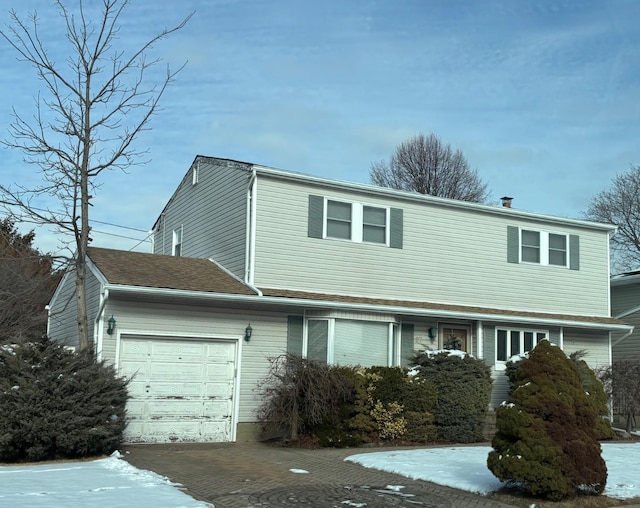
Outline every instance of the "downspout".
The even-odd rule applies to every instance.
[[[246,206],[245,257],[245,283],[253,286],[254,282],[255,256],[256,218],[257,204],[256,200],[257,186],[257,176],[255,167],[253,166],[247,189]]]
[[[109,290],[105,289],[102,295],[101,301],[96,317],[94,325],[94,343],[96,346],[96,357],[99,362],[102,356],[102,348],[103,344],[102,337],[102,328],[103,317],[102,315],[108,299],[109,297]]]

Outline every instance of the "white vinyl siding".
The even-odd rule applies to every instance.
[[[194,162],[194,166],[188,171],[158,220],[154,232],[154,253],[172,255],[173,232],[184,223],[185,229],[180,255],[186,257],[213,258],[237,276],[244,278],[245,264],[247,218],[247,194],[249,182],[250,165],[229,161],[202,158]],[[193,185],[193,169],[197,170],[197,185]]]
[[[412,200],[315,187],[309,184],[259,175],[259,190],[256,244],[255,285],[259,287],[288,289],[331,294],[356,295],[377,298],[424,301],[535,312],[605,316],[609,314],[608,231],[525,218],[515,219],[515,215],[486,212]],[[378,249],[347,241],[323,241],[321,220],[318,236],[311,236],[309,220],[310,195],[325,196],[330,194],[332,199],[403,210],[403,245],[401,249]],[[507,263],[507,228],[510,224],[526,230],[562,231],[580,237],[580,270],[542,269],[539,265]]]
[[[255,389],[259,382],[267,376],[269,367],[268,358],[276,358],[287,350],[287,315],[278,313],[228,309],[214,309],[209,306],[183,305],[174,305],[154,303],[140,303],[120,300],[112,293],[106,311],[117,319],[116,333],[110,336],[104,335],[104,345],[105,359],[111,363],[117,362],[117,345],[120,335],[143,334],[179,338],[187,340],[214,340],[235,338],[240,342],[241,354],[239,367],[240,384],[239,395],[239,423],[257,422],[255,411],[262,401],[260,393]],[[241,339],[249,322],[253,329],[252,338],[248,343]]]

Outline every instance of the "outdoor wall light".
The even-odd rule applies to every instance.
[[[428,337],[433,341],[433,339],[435,339],[437,335],[437,331],[438,331],[436,327],[430,327],[427,332],[428,333]]]
[[[109,317],[108,323],[107,334],[112,335],[115,329],[116,321],[112,315],[110,319]]]
[[[249,323],[245,330],[244,340],[248,343],[252,335],[252,328],[250,324]]]

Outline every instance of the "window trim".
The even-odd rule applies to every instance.
[[[184,235],[183,232],[183,224],[180,227],[173,230],[172,235],[172,256],[180,257],[182,254],[182,248]]]
[[[519,227],[518,232],[518,239],[519,243],[518,254],[518,259],[521,264],[546,266],[564,268],[570,268],[570,261],[571,257],[570,248],[570,235],[566,233],[553,231]],[[527,261],[523,259],[523,248],[533,248],[523,243],[523,232],[531,232],[538,233],[539,237],[539,262]],[[565,265],[549,263],[550,256],[550,235],[562,236],[565,240]]]
[[[384,246],[389,247],[391,243],[390,222],[391,224],[391,207],[385,205],[357,202],[325,196],[323,206],[323,225],[322,238],[325,239]],[[351,231],[351,238],[346,238],[336,237],[328,235],[328,222],[333,219],[328,216],[328,210],[330,202],[349,204],[351,208],[351,219],[350,223]],[[385,221],[384,228],[385,242],[364,241],[364,229],[366,225],[364,221],[364,208],[373,208],[385,211]]]
[[[402,361],[402,336],[401,332],[402,328],[401,323],[394,321],[380,321],[356,320],[345,318],[314,316],[305,316],[303,320],[302,349],[302,358],[308,358],[309,334],[309,327],[308,325],[310,321],[325,321],[328,323],[327,328],[327,356],[326,361],[328,365],[335,365],[335,325],[337,320],[356,321],[361,321],[366,323],[375,322],[380,324],[384,323],[387,324],[387,342],[386,346],[387,354],[387,367],[400,366]]]
[[[550,336],[550,332],[549,329],[502,327],[497,325],[495,329],[494,340],[495,351],[494,358],[494,363],[496,370],[506,370],[506,363],[516,354],[522,354],[526,353],[524,344],[525,338],[525,333],[530,333],[534,334],[534,341],[533,348],[542,340],[549,340]],[[498,341],[498,334],[502,331],[506,333],[506,360],[499,360],[498,357],[499,352]],[[511,337],[513,332],[519,333],[519,342],[520,352],[514,354],[511,350]],[[538,334],[544,334],[544,337],[540,338],[537,337]]]

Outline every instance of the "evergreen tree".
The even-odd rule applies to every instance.
[[[606,464],[601,456],[601,449],[596,436],[597,415],[593,405],[584,391],[576,363],[566,357],[562,350],[546,341],[542,341],[523,359],[517,375],[516,385],[507,402],[497,409],[497,431],[492,441],[493,450],[488,457],[488,467],[496,477],[510,485],[520,488],[529,494],[554,500],[559,500],[581,494],[601,494],[605,487],[607,476]]]

